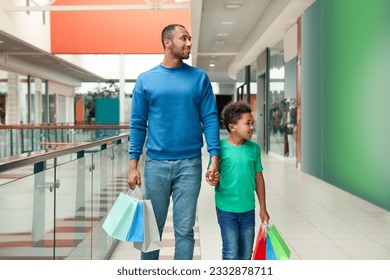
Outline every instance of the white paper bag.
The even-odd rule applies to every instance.
[[[161,249],[162,245],[157,225],[155,216],[151,202],[151,200],[143,200],[144,220],[144,242],[133,242],[133,246],[134,248],[146,253],[149,252]]]

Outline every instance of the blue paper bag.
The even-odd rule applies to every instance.
[[[144,214],[142,201],[137,200],[133,199],[136,203],[136,207],[134,215],[130,226],[128,230],[128,235],[127,233],[126,241],[133,242],[143,242],[144,240]]]
[[[273,247],[271,243],[271,241],[268,235],[267,234],[266,241],[266,260],[277,260],[277,258]]]

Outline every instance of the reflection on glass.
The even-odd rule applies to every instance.
[[[106,216],[120,192],[128,192],[127,179],[128,160],[127,156],[128,140],[116,145],[109,145],[106,149],[75,158],[71,155],[62,156],[54,160],[48,160],[45,165],[46,169],[33,175],[28,175],[22,178],[5,182],[0,180],[0,259],[15,260],[37,259],[42,260],[58,259],[87,260],[101,260],[106,257],[115,240],[108,236],[101,226]],[[18,169],[19,175],[22,169]]]
[[[285,72],[283,56],[283,46],[282,42],[280,42],[270,50],[270,88],[268,104],[269,104],[269,149],[270,151],[279,155],[285,155],[285,146],[283,134],[283,125],[284,109],[282,105],[285,95],[284,87],[285,85]]]

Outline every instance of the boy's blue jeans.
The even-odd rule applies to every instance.
[[[151,200],[161,238],[166,221],[171,195],[173,202],[173,218],[175,241],[175,249],[174,260],[191,260],[193,256],[195,242],[193,229],[195,222],[197,202],[200,190],[202,174],[202,169],[201,158],[176,160],[175,161],[155,160],[147,157],[145,163],[144,177],[145,185],[145,198]],[[159,250],[147,253],[141,253],[141,259],[146,260],[155,260],[159,258]]]
[[[238,213],[226,212],[221,210],[217,208],[217,216],[220,227],[222,239],[222,260],[249,260],[251,259],[255,233],[255,211],[253,210],[246,212],[242,213]]]

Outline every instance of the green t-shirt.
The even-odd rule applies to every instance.
[[[256,143],[248,140],[241,146],[235,146],[230,144],[226,138],[221,141],[221,147],[219,159],[220,177],[219,183],[215,188],[215,196],[216,206],[220,209],[227,212],[242,213],[255,209],[256,172],[261,172],[263,169],[261,159],[260,146]]]

